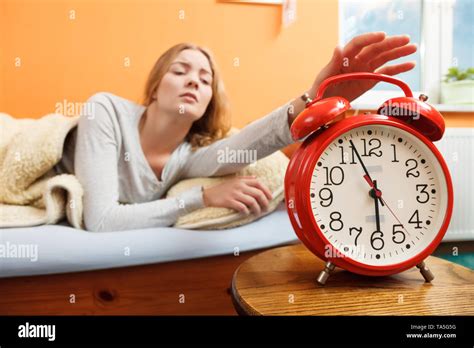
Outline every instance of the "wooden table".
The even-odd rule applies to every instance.
[[[336,268],[324,286],[317,285],[316,279],[320,271],[324,269],[324,262],[315,256],[301,244],[273,249],[259,253],[241,264],[234,274],[232,284],[232,299],[237,312],[242,315],[474,315],[474,271],[454,263],[435,257],[429,257],[425,262],[431,270],[436,278],[431,282],[426,284],[417,267],[395,275],[382,277],[371,277],[358,275]]]

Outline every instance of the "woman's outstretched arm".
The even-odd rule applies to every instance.
[[[304,103],[301,99],[301,103],[296,99],[286,103],[263,117],[247,125],[235,134],[189,153],[188,157],[183,165],[182,177],[196,177],[219,176],[234,173],[255,161],[265,157],[282,148],[293,143],[290,132],[291,115],[295,112],[302,111],[304,107]]]
[[[210,145],[199,149],[190,155],[183,172],[184,177],[221,175],[233,173],[248,165],[248,161],[244,163],[232,162],[232,153],[236,159],[239,153],[251,160],[261,159],[293,142],[290,135],[289,128],[294,119],[305,107],[304,101],[298,96],[291,101],[262,118],[245,127],[237,134],[218,141]],[[386,63],[399,58],[413,54],[417,49],[416,45],[410,43],[410,39],[408,35],[387,36],[382,32],[373,32],[356,36],[344,47],[336,47],[329,62],[317,75],[311,87],[306,92],[312,100],[315,96],[318,88],[325,79],[335,75],[354,72],[372,72],[390,75],[394,75],[408,71],[414,68],[415,62],[406,62],[393,65],[385,65]],[[344,82],[332,86],[327,89],[324,97],[337,96],[345,97],[348,101],[352,101],[373,87],[377,82],[369,80]]]
[[[75,174],[84,189],[84,222],[87,230],[96,232],[124,230],[150,227],[167,226],[173,225],[180,216],[199,208],[204,207],[203,195],[200,187],[195,187],[174,198],[162,199],[144,203],[130,204],[119,204],[118,147],[112,119],[106,109],[100,103],[94,103],[94,118],[81,117],[79,122],[75,153]]]

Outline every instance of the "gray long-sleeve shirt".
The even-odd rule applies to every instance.
[[[287,116],[288,102],[264,117],[249,124],[236,134],[200,148],[193,152],[188,142],[181,143],[173,152],[163,168],[160,181],[156,176],[143,153],[139,137],[138,124],[146,108],[142,105],[106,92],[100,92],[89,98],[83,109],[77,128],[70,133],[65,142],[63,157],[55,167],[58,173],[74,173],[84,188],[84,221],[86,229],[92,231],[111,231],[173,225],[179,217],[204,206],[201,187],[194,187],[175,198],[161,198],[172,185],[184,178],[216,176],[234,173],[246,166],[248,162],[233,163],[223,160],[218,156],[244,150],[251,151],[260,159],[292,143]]]

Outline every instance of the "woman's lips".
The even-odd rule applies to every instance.
[[[187,93],[182,95],[179,97],[185,98],[189,101],[192,101],[197,102],[197,97],[194,95],[190,93]]]
[[[195,103],[197,102],[193,97],[185,95],[186,96],[181,96],[181,98],[185,98],[185,100],[191,102]]]

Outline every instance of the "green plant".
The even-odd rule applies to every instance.
[[[460,69],[456,67],[450,67],[447,74],[445,75],[444,82],[451,82],[465,80],[474,80],[474,68],[471,67],[464,70]]]

